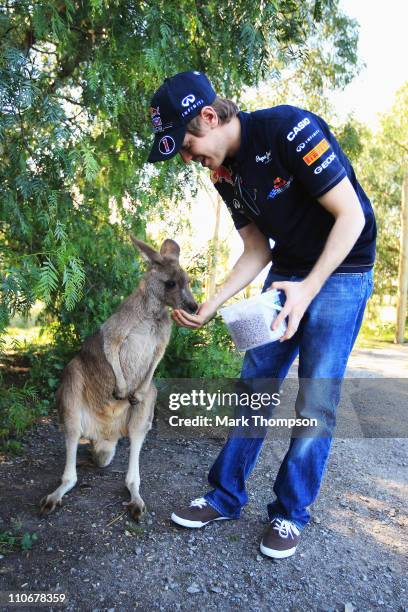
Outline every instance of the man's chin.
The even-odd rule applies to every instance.
[[[217,169],[217,168],[222,164],[211,160],[207,163],[206,167],[210,170],[213,171]]]

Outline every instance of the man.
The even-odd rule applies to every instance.
[[[261,543],[261,552],[275,559],[294,555],[303,527],[311,520],[307,508],[317,496],[329,453],[335,422],[335,414],[347,361],[360,328],[366,303],[372,291],[376,228],[371,204],[356,178],[352,166],[325,122],[313,113],[292,106],[284,105],[251,113],[239,112],[234,102],[218,98],[205,74],[196,71],[180,73],[165,81],[152,98],[151,111],[155,139],[149,162],[167,160],[179,153],[185,163],[194,161],[211,170],[214,183],[230,211],[235,225],[244,243],[243,253],[216,295],[201,305],[195,316],[178,309],[172,313],[178,324],[195,330],[205,324],[223,303],[249,284],[272,259],[272,264],[263,289],[280,289],[285,295],[284,306],[274,325],[275,330],[286,317],[287,330],[281,340],[247,351],[240,377],[247,379],[273,379],[282,382],[298,353],[300,388],[296,403],[296,416],[318,415],[320,428],[318,436],[300,437],[292,436],[289,449],[281,465],[273,488],[276,498],[268,507],[270,523]],[[210,492],[172,513],[172,520],[185,527],[198,528],[215,521],[238,518],[247,498],[245,483],[257,460],[262,444],[262,438],[230,436],[209,473]],[[275,241],[272,252],[268,239]]]

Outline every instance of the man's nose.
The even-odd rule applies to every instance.
[[[179,152],[182,159],[185,164],[189,163],[192,159],[192,155],[190,153],[181,150],[180,152]]]

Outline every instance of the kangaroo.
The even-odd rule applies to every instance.
[[[180,247],[173,240],[165,239],[159,252],[131,235],[132,242],[150,262],[149,268],[140,281],[139,285],[97,331],[85,341],[81,350],[64,369],[61,382],[56,395],[56,399],[60,422],[65,433],[66,463],[60,486],[40,501],[41,514],[51,513],[61,502],[63,495],[73,488],[77,482],[76,461],[77,448],[81,436],[91,441],[94,461],[100,467],[108,466],[113,459],[119,438],[127,435],[130,440],[130,454],[126,482],[131,497],[128,508],[133,519],[138,521],[147,510],[140,494],[139,455],[145,436],[151,427],[157,391],[152,381],[155,370],[163,355],[170,338],[171,322],[167,307],[180,308],[193,313],[199,308],[190,290],[188,277],[179,264]]]

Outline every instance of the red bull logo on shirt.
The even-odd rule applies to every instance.
[[[211,172],[211,179],[213,183],[216,183],[224,181],[232,185],[234,185],[234,180],[232,176],[232,174],[230,170],[224,166],[223,167],[222,165],[217,168]]]
[[[293,180],[293,176],[292,176],[287,180],[277,177],[274,180],[274,186],[270,193],[268,194],[267,199],[273,199],[278,196],[278,195],[284,191],[289,188]]]

